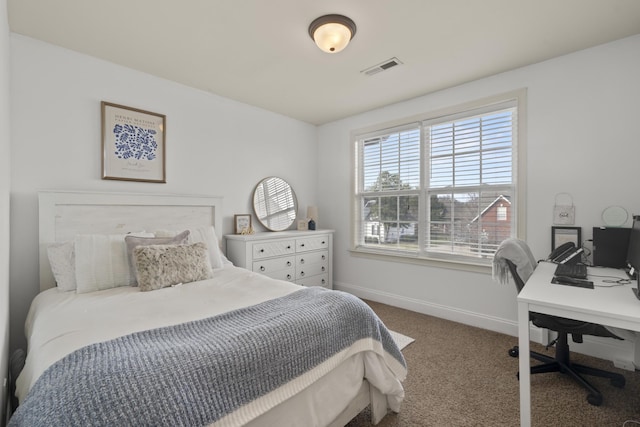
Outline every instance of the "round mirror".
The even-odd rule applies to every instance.
[[[259,182],[254,191],[253,198],[253,204],[254,212],[259,222],[267,229],[271,231],[282,231],[287,229],[294,223],[297,213],[297,200],[294,192],[290,185],[282,179],[277,177],[268,177]]]

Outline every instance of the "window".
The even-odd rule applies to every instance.
[[[358,251],[476,264],[488,264],[498,246],[504,239],[518,235],[517,207],[518,173],[518,105],[524,95],[511,96],[485,105],[478,104],[444,114],[421,117],[418,121],[360,134],[355,136],[354,249]]]
[[[506,221],[507,219],[507,207],[502,204],[501,205],[497,207],[497,221]]]

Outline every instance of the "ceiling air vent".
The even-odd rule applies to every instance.
[[[403,62],[394,57],[377,65],[371,67],[360,72],[370,76],[389,69],[401,64]]]

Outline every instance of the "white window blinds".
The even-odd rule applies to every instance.
[[[517,100],[513,99],[481,107],[363,135],[356,139],[356,187],[354,202],[356,209],[354,225],[354,248],[372,251],[421,257],[475,262],[492,257],[501,241],[516,235],[517,147]]]
[[[413,124],[361,139],[359,154],[363,172],[361,179],[359,202],[362,207],[362,219],[358,225],[358,240],[367,243],[384,244],[388,246],[395,244],[397,250],[401,241],[411,234],[412,244],[402,246],[403,250],[417,251],[417,238],[414,227],[419,219],[419,195],[421,184],[421,145],[420,124]]]

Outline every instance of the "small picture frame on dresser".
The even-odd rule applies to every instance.
[[[252,226],[251,223],[251,214],[234,214],[234,234],[246,234],[250,231]]]
[[[304,219],[302,219],[297,221],[297,230],[300,231],[307,231],[308,229],[308,222]]]

